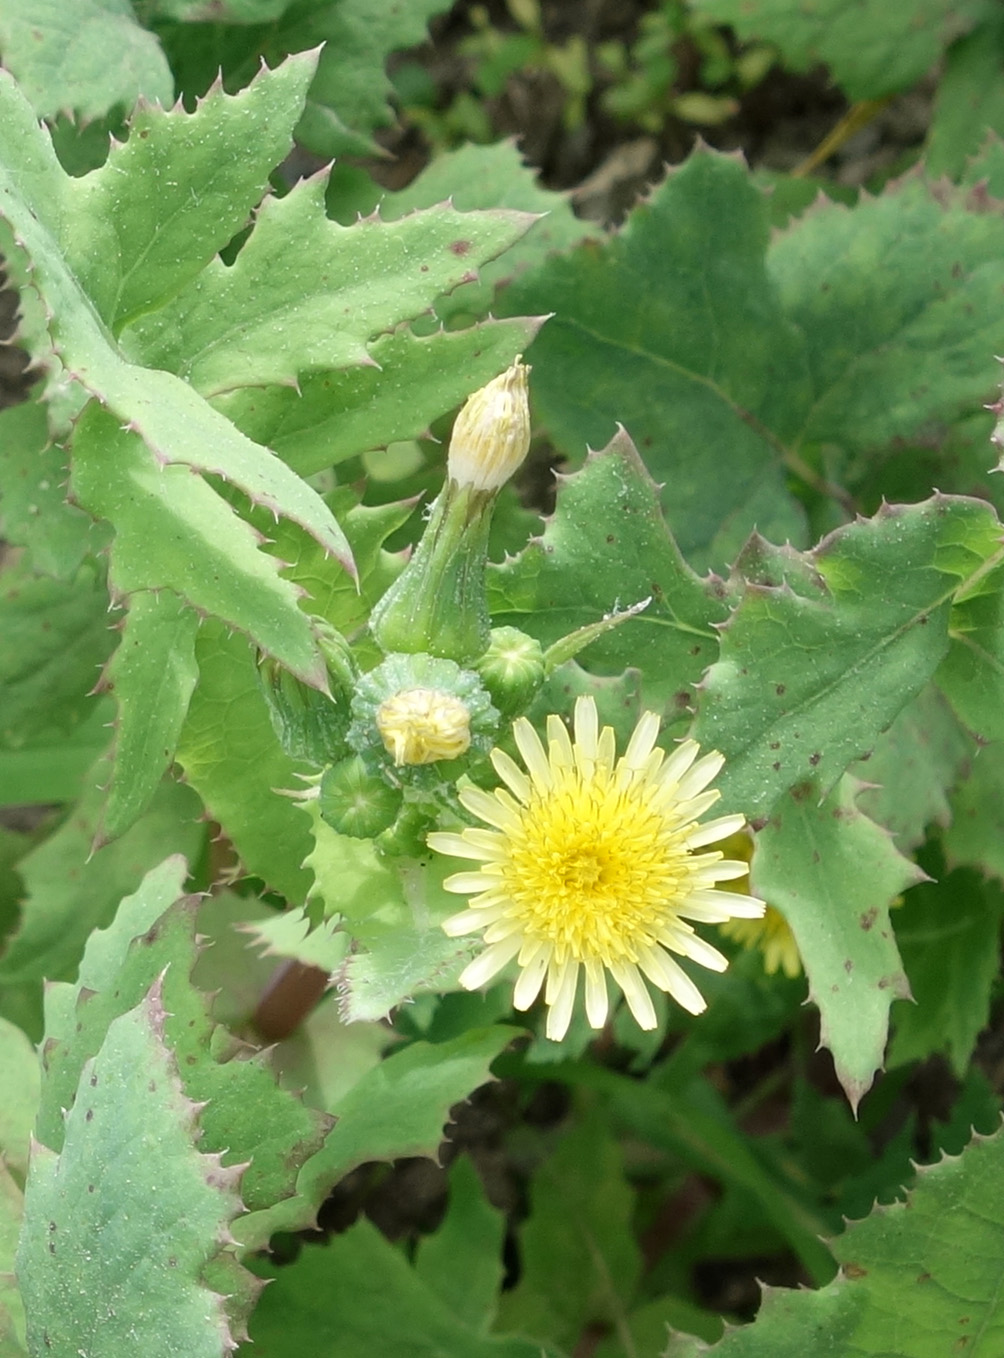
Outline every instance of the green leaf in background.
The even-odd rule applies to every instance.
[[[1004,284],[996,213],[983,211],[965,191],[928,185],[911,175],[852,208],[823,200],[773,241],[767,262],[786,316],[802,331],[811,383],[811,399],[798,418],[797,447],[829,443],[865,455],[890,441],[921,434],[931,439],[944,424],[980,409],[997,378],[993,357],[999,336],[998,320],[984,298]]]
[[[959,782],[951,797],[951,821],[942,838],[945,855],[951,867],[970,866],[1004,884],[1004,742],[994,742],[976,751],[967,770],[967,776]]]
[[[989,1138],[977,1136],[961,1155],[921,1169],[917,1183],[902,1202],[875,1209],[867,1219],[852,1223],[831,1245],[842,1267],[839,1276],[819,1292],[766,1288],[759,1316],[753,1324],[733,1329],[714,1347],[683,1336],[673,1337],[662,1358],[695,1358],[710,1353],[716,1358],[805,1358],[807,1337],[818,1354],[935,1358],[948,1353],[965,1353],[968,1358],[996,1358],[1004,1343],[1004,1311],[999,1285],[1004,1267],[1004,1138],[1000,1132]]]
[[[795,1252],[808,1274],[818,1285],[832,1277],[834,1263],[819,1237],[826,1219],[817,1211],[807,1207],[800,1196],[775,1171],[764,1166],[754,1144],[740,1131],[722,1099],[712,1100],[712,1112],[708,1108],[707,1086],[702,1083],[695,1094],[690,1082],[664,1089],[653,1079],[642,1080],[589,1062],[564,1062],[533,1066],[521,1055],[507,1055],[497,1063],[499,1076],[517,1074],[538,1082],[556,1080],[602,1093],[609,1100],[615,1119],[647,1144],[750,1196]]]
[[[247,88],[232,96],[215,87],[192,113],[141,106],[131,116],[128,140],[112,146],[104,165],[79,179],[59,175],[39,141],[33,154],[44,157],[47,213],[61,207],[59,220],[52,222],[69,267],[107,326],[116,334],[133,319],[157,307],[184,288],[246,224],[252,209],[268,190],[270,171],[290,153],[293,129],[314,70],[315,54],[305,53],[291,58],[274,70],[261,69]],[[19,149],[14,165],[26,154]]]
[[[39,117],[49,117],[70,109],[89,119],[97,118],[119,104],[129,108],[141,97],[167,105],[173,101],[174,85],[168,64],[156,36],[138,23],[130,0],[75,0],[71,8],[58,0],[33,0],[29,6],[14,0],[2,0],[0,7],[0,43],[5,67],[15,75]]]
[[[0,655],[0,745],[13,750],[42,741],[69,737],[88,720],[99,703],[92,693],[115,640],[108,617],[108,595],[99,571],[94,563],[85,562],[69,581],[34,575],[23,563],[7,564],[0,574],[0,631],[4,642]]]
[[[50,142],[14,82],[5,76],[0,81],[0,209],[29,262],[32,285],[49,308],[52,340],[65,367],[86,390],[97,396],[120,421],[138,434],[146,446],[151,468],[177,463],[216,473],[240,487],[253,501],[299,520],[348,566],[352,564],[341,532],[319,497],[270,452],[249,441],[184,383],[169,373],[139,368],[125,360],[97,315],[84,278],[79,277],[61,240],[69,180],[58,165]],[[173,171],[184,178],[184,161],[159,167],[161,174]],[[179,108],[170,116],[180,119],[188,116]],[[248,137],[252,130],[245,121],[243,136]],[[157,179],[150,175],[146,193]]]
[[[714,22],[731,25],[742,40],[762,40],[777,45],[787,67],[804,71],[821,64],[828,66],[835,81],[852,100],[873,99],[909,88],[928,72],[949,42],[992,12],[991,0],[899,0],[893,5],[880,0],[758,0],[690,0],[696,14]]]
[[[950,619],[950,646],[935,679],[961,721],[982,742],[1004,739],[1004,566],[982,574],[958,595]]]
[[[629,437],[621,430],[603,451],[591,454],[581,471],[560,479],[556,509],[543,534],[515,558],[489,571],[489,599],[494,625],[510,624],[530,632],[546,646],[573,631],[650,598],[649,606],[636,617],[589,645],[582,658],[590,668],[617,674],[629,666],[640,668],[675,714],[685,714],[692,699],[692,688],[717,652],[716,624],[728,617],[720,582],[700,580],[686,565],[660,513],[657,490]]]
[[[925,158],[929,173],[959,179],[966,169],[966,161],[979,151],[989,128],[1004,134],[1004,90],[1000,78],[1004,49],[1004,14],[991,11],[979,27],[952,45],[946,56],[945,68],[938,85]]]
[[[218,1358],[232,1340],[223,1299],[202,1283],[207,1265],[227,1247],[230,1225],[243,1208],[237,1190],[242,1168],[223,1169],[218,1157],[197,1150],[199,1110],[182,1092],[177,1064],[164,1041],[165,1014],[157,986],[136,1008],[114,1020],[97,1055],[83,1067],[77,1097],[67,1114],[65,1139],[60,1154],[38,1144],[33,1156],[25,1200],[25,1223],[18,1254],[18,1271],[26,1306],[31,1352],[124,1352],[137,1346],[151,1358],[183,1354],[198,1358]]]
[[[435,1157],[442,1139],[450,1108],[488,1080],[490,1064],[521,1030],[497,1026],[470,1030],[455,1038],[438,1044],[418,1042],[390,1055],[351,1087],[334,1110],[338,1118],[322,1149],[306,1161],[298,1177],[296,1195],[279,1203],[267,1212],[254,1213],[235,1225],[235,1234],[248,1250],[264,1245],[275,1230],[301,1230],[313,1225],[316,1212],[336,1182],[359,1165],[369,1161],[421,1156]]]
[[[621,1151],[601,1119],[594,1115],[581,1121],[562,1137],[553,1155],[540,1166],[533,1183],[531,1215],[519,1234],[521,1266],[518,1284],[500,1298],[499,1328],[542,1337],[571,1351],[585,1328],[598,1324],[623,1333],[642,1266],[640,1250],[631,1229],[635,1195],[624,1175]]]
[[[297,128],[297,141],[323,157],[382,154],[382,150],[369,134],[394,122],[388,103],[393,88],[383,68],[389,53],[421,43],[427,38],[427,19],[450,8],[447,0],[412,0],[404,7],[396,0],[321,0],[292,8],[283,23],[268,34],[277,56],[325,43],[303,117]]]
[[[303,903],[312,879],[301,866],[311,847],[308,818],[280,791],[300,789],[296,766],[279,746],[258,681],[254,656],[243,637],[228,636],[220,624],[204,622],[195,643],[199,678],[178,743],[177,758],[185,776],[233,844],[247,872],[256,875],[292,903]]]
[[[992,989],[999,970],[999,943],[1004,910],[1004,892],[998,884],[981,878],[976,872],[964,869],[949,873],[939,872],[937,883],[922,883],[909,893],[902,907],[894,912],[895,934],[915,1004],[897,1004],[892,1013],[894,1031],[888,1058],[889,1067],[924,1058],[936,1052],[946,1054],[958,1079],[964,1079],[978,1035],[989,1022]]]
[[[243,386],[294,385],[300,374],[370,364],[367,341],[430,308],[437,297],[465,280],[482,262],[496,257],[526,233],[535,220],[526,213],[502,210],[461,214],[445,203],[389,223],[375,216],[344,227],[325,217],[323,177],[301,180],[284,198],[267,197],[257,212],[254,228],[232,265],[213,260],[192,283],[162,308],[137,319],[120,337],[124,352],[135,362],[176,373],[207,397]]]
[[[968,768],[968,759],[974,748],[941,693],[931,684],[901,711],[890,727],[879,736],[869,759],[852,765],[849,772],[864,784],[856,803],[867,816],[888,829],[900,850],[907,852],[922,842],[928,825],[948,826],[952,818],[948,795]]]
[[[24,1310],[14,1274],[15,1257],[23,1218],[23,1192],[5,1165],[0,1161],[0,1358],[23,1358],[27,1355]]]
[[[491,311],[496,290],[550,255],[567,251],[583,240],[601,236],[598,226],[574,216],[567,195],[544,189],[511,141],[487,145],[470,145],[438,155],[405,189],[379,197],[381,216],[392,221],[411,211],[449,200],[461,212],[500,207],[541,214],[524,237],[497,259],[479,270],[478,280],[465,283],[437,304],[437,315],[455,322],[462,317],[483,317]]]
[[[766,815],[782,791],[806,779],[818,779],[824,794],[853,760],[869,754],[879,735],[934,673],[948,646],[949,609],[955,589],[983,573],[984,563],[997,552],[1000,529],[992,509],[982,501],[939,496],[915,506],[884,506],[872,520],[860,520],[831,534],[802,559],[803,577],[768,576],[748,584],[722,635],[720,660],[712,666],[698,691],[696,739],[726,755],[726,765],[718,780],[724,809],[748,815]]]
[[[110,562],[110,587],[119,596],[166,586],[195,609],[241,629],[307,683],[321,688],[327,681],[307,615],[298,606],[299,590],[280,575],[277,561],[258,549],[260,536],[204,481],[182,466],[157,467],[136,435],[120,428],[113,416],[92,401],[76,426],[71,486],[75,498],[116,527]]]
[[[578,462],[587,446],[603,447],[621,421],[642,453],[651,475],[664,485],[661,502],[683,554],[703,562],[729,558],[756,524],[769,538],[804,537],[802,514],[785,488],[782,467],[785,441],[794,436],[808,393],[801,339],[785,316],[765,266],[768,229],[765,202],[738,161],[699,150],[632,213],[623,229],[602,245],[589,242],[519,278],[500,298],[506,314],[522,310],[557,313],[530,349],[537,415],[561,451]],[[723,456],[728,456],[728,477],[719,475]]]
[[[107,750],[109,743],[108,728],[114,716],[114,705],[106,698],[92,708],[91,715],[66,736],[44,736],[13,749],[0,748],[0,806],[22,806],[34,804],[62,804],[75,802],[82,794],[84,779],[94,764]]]
[[[478,1333],[488,1333],[497,1309],[497,1296],[503,1277],[502,1251],[506,1226],[505,1217],[487,1202],[478,1173],[467,1156],[458,1156],[450,1168],[448,1205],[445,1218],[436,1233],[421,1238],[416,1249],[414,1262],[415,1274],[459,1319]]]
[[[370,364],[329,372],[305,374],[297,389],[280,386],[248,390],[243,388],[214,398],[214,404],[250,438],[275,450],[299,475],[308,476],[368,450],[427,435],[430,423],[508,367],[515,355],[529,346],[541,324],[537,317],[488,322],[465,330],[436,332],[419,338],[406,326],[380,336],[368,345]]]
[[[824,801],[818,784],[806,779],[778,804],[757,838],[751,873],[753,890],[780,910],[793,931],[809,982],[809,997],[819,1006],[822,1044],[832,1052],[838,1077],[854,1109],[870,1087],[885,1050],[890,1004],[910,994],[893,935],[888,909],[902,891],[925,878],[920,869],[897,851],[889,834],[861,813],[855,805],[856,783],[846,777]]]
[[[65,500],[66,454],[50,440],[45,408],[38,398],[0,411],[0,526],[8,544],[26,547],[33,570],[65,580],[72,578],[86,555],[101,545],[101,536],[89,516]]]
[[[148,869],[167,854],[179,853],[191,860],[197,857],[204,838],[200,804],[187,787],[163,782],[145,813],[119,840],[91,853],[100,819],[109,767],[104,760],[89,772],[81,799],[58,829],[21,860],[17,867],[26,888],[21,920],[0,962],[0,979],[4,983],[64,979],[74,972],[91,931],[109,924],[123,895],[136,889]]]
[[[0,1157],[7,1169],[13,1171],[23,1185],[28,1163],[29,1142],[38,1106],[40,1080],[39,1060],[33,1045],[22,1030],[4,1018],[0,1017],[0,1087],[5,1091],[0,1107]]]
[[[78,984],[50,987],[46,999],[45,1079],[36,1136],[56,1152],[63,1145],[63,1109],[72,1104],[82,1068],[101,1045],[111,1024],[164,972],[165,1039],[177,1061],[186,1095],[207,1107],[201,1119],[201,1149],[221,1153],[228,1165],[243,1164],[242,1197],[247,1208],[260,1211],[293,1192],[300,1163],[320,1146],[332,1119],[307,1106],[295,1095],[278,1087],[266,1055],[238,1042],[210,1019],[207,997],[194,988],[190,979],[200,946],[195,934],[198,899],[179,896],[187,865],[174,857],[150,872],[134,895],[126,899],[109,929],[93,933],[82,962]]]
[[[297,1358],[360,1358],[364,1355],[391,1355],[400,1358],[563,1358],[558,1350],[537,1340],[488,1336],[458,1317],[409,1263],[399,1249],[389,1243],[365,1217],[347,1231],[332,1238],[325,1246],[306,1245],[295,1262],[285,1268],[261,1270],[273,1280],[262,1296],[250,1326],[251,1345],[240,1351],[247,1358],[257,1354],[296,1353]],[[466,1259],[451,1258],[449,1268],[461,1279],[466,1272]]]
[[[156,592],[142,591],[132,594],[120,644],[103,677],[103,688],[114,695],[118,714],[111,785],[103,814],[99,839],[104,842],[118,837],[142,814],[171,763],[198,674],[194,651],[199,617],[168,589]]]

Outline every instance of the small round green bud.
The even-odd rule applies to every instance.
[[[544,653],[538,641],[515,628],[508,626],[492,630],[490,645],[475,667],[503,720],[526,711],[542,684],[545,676]]]
[[[356,838],[372,838],[387,830],[394,822],[402,805],[403,795],[401,789],[393,787],[377,773],[373,771],[361,756],[352,756],[326,769],[321,779],[319,791],[319,808],[322,819],[340,834]]]

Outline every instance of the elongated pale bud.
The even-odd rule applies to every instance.
[[[508,481],[525,459],[530,445],[530,420],[528,400],[528,379],[530,368],[518,357],[510,368],[471,396],[456,419],[449,447],[447,466],[448,476],[460,486],[470,485],[477,490],[495,491]]]
[[[457,418],[449,447],[446,484],[431,508],[425,531],[404,571],[374,608],[370,621],[371,632],[385,653],[424,653],[468,664],[482,654],[488,645],[490,628],[485,591],[485,570],[492,513],[499,490],[524,460],[529,446],[530,428],[527,388],[528,367],[518,360],[503,374],[472,395]]]

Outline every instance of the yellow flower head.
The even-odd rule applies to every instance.
[[[396,765],[417,765],[456,758],[465,753],[471,744],[470,712],[466,705],[455,695],[434,689],[417,687],[396,693],[381,703],[376,713],[376,725],[386,749],[393,757]]]
[[[608,1014],[607,971],[621,988],[640,1027],[650,1030],[658,1022],[644,976],[693,1014],[706,1008],[702,994],[670,954],[676,953],[718,972],[728,965],[724,956],[696,934],[691,922],[714,925],[733,917],[758,918],[764,910],[761,900],[715,888],[717,883],[746,875],[747,865],[701,849],[739,830],[745,822],[741,814],[696,823],[721,794],[707,787],[725,762],[718,752],[697,759],[699,746],[687,739],[669,755],[655,747],[660,723],[655,713],[643,714],[622,757],[617,759],[613,729],[600,729],[593,699],[578,698],[574,715],[574,744],[559,717],[547,718],[547,750],[525,717],[514,722],[515,741],[528,773],[499,748],[491,753],[493,765],[506,786],[491,793],[471,787],[459,791],[464,808],[493,828],[431,833],[427,842],[436,851],[476,861],[479,868],[448,877],[446,889],[471,896],[467,909],[443,922],[450,937],[483,931],[485,948],[460,976],[461,984],[473,990],[491,979],[515,957],[521,970],[514,992],[515,1008],[527,1009],[544,984],[548,1037],[559,1041],[568,1031],[581,968],[585,974],[585,1009],[591,1027],[602,1028]]]
[[[468,485],[477,490],[496,491],[515,473],[526,457],[530,442],[530,420],[527,391],[530,368],[518,357],[510,368],[469,397],[456,419],[449,446],[447,468],[449,477],[460,486]]]

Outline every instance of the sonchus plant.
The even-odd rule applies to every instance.
[[[862,110],[907,87],[946,49],[929,153],[959,184],[914,173],[850,204],[831,202],[799,175],[764,185],[738,160],[698,148],[609,234],[583,225],[501,145],[444,155],[398,194],[344,163],[293,183],[292,138],[324,154],[370,152],[387,117],[384,57],[420,34],[441,0],[236,0],[107,6],[94,1],[70,28],[47,5],[1,7],[0,140],[0,231],[31,362],[31,398],[0,414],[0,795],[22,811],[0,835],[0,1346],[2,1358],[149,1355],[276,1355],[667,1358],[833,1352],[998,1358],[1004,1245],[999,1085],[991,1026],[999,1016],[1004,748],[1004,534],[987,452],[1000,325],[1004,157],[973,111],[1004,132],[993,93],[1004,37],[994,6],[934,0],[807,7],[692,0],[702,23],[726,19],[800,69],[824,61]],[[438,1155],[449,1118],[457,1120],[443,1223],[395,1245],[364,1217],[318,1246],[306,1238],[337,1184],[343,1201],[385,1176],[367,1163]],[[530,443],[533,424],[565,462],[540,536],[514,490]],[[724,1332],[716,1310],[749,1320],[754,1272],[815,1286],[767,1290],[756,1322]],[[146,92],[110,144],[95,119],[134,99]],[[51,136],[36,120],[68,107],[83,115]],[[465,1115],[463,1103],[494,1074],[507,1078]],[[131,61],[102,62],[95,33]]]

